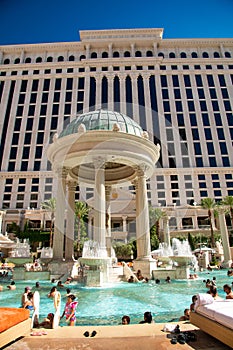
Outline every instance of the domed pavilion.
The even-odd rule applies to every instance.
[[[62,261],[64,254],[63,250],[65,238],[65,261],[70,260],[73,254],[75,191],[77,186],[86,186],[94,189],[94,205],[93,240],[97,242],[103,257],[108,257],[111,249],[111,240],[108,229],[108,221],[112,219],[109,210],[109,202],[112,189],[122,186],[134,185],[136,196],[136,224],[137,258],[134,262],[135,269],[141,269],[144,276],[150,277],[151,269],[155,262],[151,258],[148,202],[146,180],[152,176],[157,161],[159,157],[160,147],[149,140],[148,135],[135,121],[122,113],[101,109],[80,115],[69,124],[59,135],[55,134],[52,143],[48,148],[47,155],[57,176],[57,201],[55,217],[54,251],[53,260]],[[66,231],[65,228],[65,218],[66,220]]]

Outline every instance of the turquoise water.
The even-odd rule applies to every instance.
[[[151,311],[155,322],[160,323],[168,322],[173,319],[177,320],[182,315],[185,308],[189,308],[192,296],[197,293],[205,293],[207,290],[203,281],[208,278],[211,279],[215,276],[217,282],[218,292],[221,297],[225,298],[225,294],[222,289],[224,284],[233,282],[233,277],[227,277],[227,269],[208,272],[202,272],[198,273],[198,279],[194,280],[173,280],[169,285],[162,279],[160,284],[155,284],[155,282],[131,284],[124,282],[108,285],[102,288],[93,288],[81,287],[77,284],[73,283],[59,289],[62,297],[61,314],[66,301],[66,288],[70,288],[72,293],[78,297],[77,320],[76,325],[116,325],[121,323],[121,317],[125,314],[129,315],[131,319],[131,323],[137,323],[143,319],[143,315],[145,311]],[[7,283],[0,282],[4,287],[3,292],[0,292],[0,307],[20,307],[21,297],[24,290],[25,286],[31,286],[35,291],[35,281],[16,281],[17,288],[13,291],[9,291],[6,287]],[[50,312],[54,312],[53,300],[47,297],[47,295],[53,285],[48,281],[41,281],[39,290],[40,296],[40,322]],[[63,318],[60,325],[66,325]]]

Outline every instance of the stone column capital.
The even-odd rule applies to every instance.
[[[67,177],[69,169],[65,167],[57,167],[55,170],[56,173],[59,178],[63,178],[63,179]]]
[[[93,158],[93,162],[95,169],[102,169],[100,168],[104,169],[105,163],[105,159],[102,157],[95,157],[97,158]]]
[[[221,207],[216,207],[216,209],[219,215],[220,214],[221,216],[221,214],[225,214],[227,211],[227,207],[223,206],[219,206]]]
[[[70,180],[67,182],[68,190],[71,191],[75,191],[78,183],[76,182],[78,181]]]

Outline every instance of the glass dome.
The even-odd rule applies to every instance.
[[[143,130],[134,120],[122,113],[118,112],[100,109],[98,110],[86,113],[80,115],[74,120],[63,130],[59,136],[59,138],[79,132],[78,129],[81,124],[85,125],[87,131],[90,130],[104,130],[111,131],[116,123],[119,127],[121,132],[122,132],[138,136],[142,135]]]

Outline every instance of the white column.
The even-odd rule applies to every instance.
[[[150,242],[149,214],[148,201],[147,194],[146,181],[146,177],[142,168],[138,168],[137,173],[136,198],[136,226],[137,248],[137,259],[149,259],[151,251]]]
[[[170,237],[169,222],[169,217],[165,217],[163,218],[164,234],[164,243],[166,243],[169,248],[170,246]]]
[[[225,210],[224,208],[220,208],[218,209],[219,219],[220,229],[223,247],[224,257],[223,267],[228,268],[230,267],[232,262],[231,255],[230,247],[229,242],[229,237],[225,219]]]
[[[120,104],[121,112],[125,114],[126,114],[126,90],[125,85],[126,75],[124,74],[125,75],[120,74],[119,76],[120,86]]]
[[[109,74],[107,77],[108,85],[108,109],[113,111],[114,109],[113,87],[113,82],[114,76],[113,74]]]
[[[95,212],[94,221],[94,240],[99,243],[100,252],[102,257],[107,256],[106,247],[106,216],[105,193],[105,165],[104,160],[100,156],[98,159],[94,159],[93,161],[95,168],[95,178],[94,201],[94,208]]]
[[[96,75],[96,109],[102,108],[101,107],[101,102],[102,86],[102,77]]]
[[[112,58],[112,52],[113,54],[112,48],[112,44],[111,42],[108,46],[109,59],[110,58]]]
[[[108,257],[111,257],[111,203],[110,199],[111,191],[111,186],[106,186],[106,223],[106,245]]]
[[[126,215],[122,215],[123,224],[123,228],[122,226],[123,229],[123,232],[127,232],[127,216]],[[127,243],[127,235],[125,238],[125,243]]]
[[[90,57],[90,46],[88,43],[86,46],[86,58],[89,59]]]
[[[134,73],[131,73],[130,75],[132,83],[132,95],[133,111],[134,119],[139,125],[140,123],[139,116],[139,112],[138,95],[138,90],[137,83],[138,75],[135,71]]]
[[[72,259],[72,258],[74,251],[74,232],[75,212],[75,191],[77,186],[77,182],[73,181],[68,181],[68,201],[67,216],[66,233],[65,254],[65,259],[68,260]]]
[[[91,216],[89,212],[88,219],[88,238],[91,240],[93,240],[93,232],[92,230],[93,226],[92,221],[93,223],[93,219],[92,214]]]
[[[59,168],[61,169],[57,169],[58,182],[57,191],[56,205],[55,218],[54,239],[53,248],[53,258],[59,260],[63,259],[63,255],[64,235],[64,230],[66,199],[66,182],[67,170],[64,168]]]

